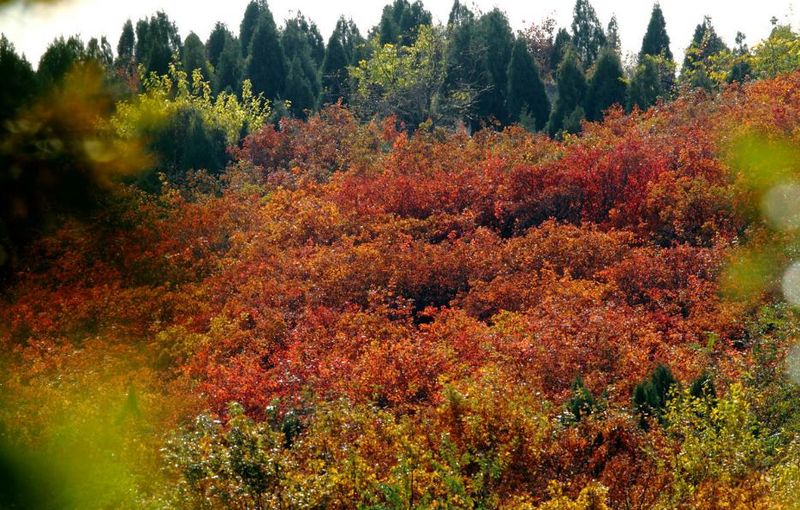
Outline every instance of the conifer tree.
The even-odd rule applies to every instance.
[[[251,80],[254,93],[264,93],[265,98],[273,100],[283,95],[286,75],[287,66],[283,50],[272,14],[264,3],[264,8],[251,41],[246,64],[246,76]]]
[[[570,48],[566,53],[557,72],[557,79],[558,96],[551,114],[548,126],[548,132],[554,137],[568,126],[571,132],[575,131],[576,120],[582,116],[584,102],[586,98],[587,88],[586,78],[578,62],[577,54]],[[567,126],[565,120],[571,120]]]
[[[78,36],[72,36],[68,38],[60,37],[54,40],[48,47],[40,59],[37,74],[38,82],[45,88],[58,84],[69,71],[86,57],[84,44]]]
[[[329,40],[327,45],[321,73],[322,89],[322,104],[328,104],[336,103],[340,99],[346,99],[346,91],[348,59],[338,33],[334,31]]]
[[[646,33],[643,39],[641,50],[639,54],[639,60],[642,61],[645,55],[658,56],[662,56],[671,61],[673,60],[673,55],[670,49],[670,39],[666,30],[666,22],[661,8],[659,3],[655,3],[651,14]]]
[[[154,72],[161,75],[167,74],[169,65],[181,52],[181,40],[176,26],[163,11],[159,11],[148,19],[142,19],[137,22],[136,29],[135,60],[144,67],[147,72]]]
[[[394,2],[384,7],[377,30],[381,44],[397,44],[405,46],[409,46],[413,44],[420,25],[431,25],[432,21],[431,13],[425,9],[421,1],[417,0],[412,4],[405,0],[394,0]]]
[[[122,66],[128,66],[133,62],[134,54],[135,38],[133,25],[130,19],[128,19],[123,26],[123,29],[117,47],[117,55],[118,63]]]
[[[225,91],[232,92],[238,92],[242,81],[243,65],[238,39],[230,37],[225,40],[224,46],[214,73],[214,91],[217,93]]]
[[[599,54],[600,50],[606,45],[606,37],[595,11],[589,0],[576,0],[573,16],[572,27],[572,44],[584,69],[589,69],[594,63]]]
[[[94,37],[89,40],[86,47],[86,58],[95,62],[108,69],[113,65],[114,58],[112,49],[110,44],[105,36],[101,36],[100,40]]]
[[[281,41],[287,62],[292,62],[296,57],[302,70],[304,80],[308,83],[315,102],[319,96],[321,87],[318,69],[314,55],[318,33],[314,24],[308,22],[302,14],[298,13],[295,17],[287,20],[281,35]]]
[[[527,45],[522,37],[518,37],[513,48],[508,70],[508,86],[507,103],[511,122],[519,122],[523,115],[534,119],[534,125],[536,130],[544,129],[550,114],[550,105],[538,67],[528,51]]]
[[[208,60],[214,68],[218,67],[220,57],[224,49],[227,40],[233,38],[233,34],[228,29],[225,23],[217,22],[214,27],[207,40],[205,46]]]
[[[571,42],[571,38],[568,32],[563,28],[558,30],[554,39],[550,60],[550,69],[556,72],[560,64],[567,49]]]
[[[264,0],[251,0],[247,6],[240,26],[239,39],[243,58],[246,58],[249,54],[251,42],[254,34],[259,24],[262,15],[266,9],[266,5],[264,4]]]
[[[589,84],[585,109],[588,121],[600,121],[603,117],[603,112],[614,104],[625,105],[627,86],[624,80],[622,65],[618,54],[609,48],[602,51],[597,61]]]
[[[621,47],[621,42],[619,34],[619,29],[617,20],[616,15],[612,15],[612,17],[607,27],[606,34],[607,40],[605,45],[616,53],[620,55]]]
[[[294,116],[300,118],[306,118],[306,111],[314,109],[316,100],[311,88],[300,60],[299,56],[295,56],[292,60],[286,82],[287,100],[289,98],[291,111]]]
[[[6,129],[6,121],[12,119],[20,107],[26,104],[33,98],[37,88],[36,77],[31,65],[25,58],[18,55],[13,45],[8,41],[4,35],[0,35],[0,76],[4,76],[0,83],[0,134]]]
[[[658,98],[664,96],[664,90],[662,89],[658,62],[657,58],[664,58],[645,54],[638,64],[630,83],[629,92],[628,109],[631,110],[636,106],[641,110],[646,110],[657,102]]]
[[[199,69],[202,73],[205,79],[212,79],[211,68],[207,59],[205,46],[197,34],[191,31],[184,41],[182,51],[181,60],[184,70],[191,74],[195,69]]]
[[[514,37],[507,18],[503,12],[496,8],[481,17],[478,22],[481,39],[481,45],[484,49],[484,57],[490,78],[489,88],[479,96],[479,113],[481,117],[487,120],[495,119],[502,124],[509,123],[509,113],[506,107],[506,96],[508,89],[508,79],[507,75],[508,67],[514,42]]]

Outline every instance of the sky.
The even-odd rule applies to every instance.
[[[134,21],[163,9],[176,24],[183,38],[192,30],[205,40],[216,21],[224,21],[236,34],[248,0],[203,1],[199,0],[62,0],[52,3],[21,4],[13,1],[0,7],[0,30],[35,67],[50,41],[60,35],[80,34],[86,42],[91,37],[107,36],[115,50],[124,21],[130,18]],[[679,63],[696,26],[706,14],[710,16],[718,32],[731,47],[738,30],[747,35],[747,42],[751,45],[769,35],[771,18],[775,16],[783,23],[788,22],[796,26],[800,20],[791,0],[661,0],[673,51]],[[315,21],[326,40],[332,31],[340,14],[352,17],[364,34],[379,21],[382,7],[391,0],[352,1],[344,0],[269,0],[269,5],[278,24],[298,11]],[[569,27],[575,0],[474,0],[471,5],[484,12],[496,7],[506,12],[513,29],[520,30],[547,16],[553,16],[560,26]],[[592,0],[602,24],[606,25],[614,13],[618,17],[623,53],[638,53],[652,7],[650,0]],[[426,8],[432,12],[435,20],[446,22],[453,0],[423,0]]]

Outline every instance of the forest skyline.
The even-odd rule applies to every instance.
[[[83,39],[104,36],[115,43],[119,37],[122,25],[128,19],[134,21],[151,15],[158,10],[164,10],[177,26],[182,38],[193,32],[205,41],[217,20],[234,29],[238,28],[247,0],[236,0],[217,5],[205,5],[199,10],[194,3],[182,1],[147,0],[131,5],[88,0],[26,5],[15,3],[0,8],[0,30],[31,63],[35,68],[48,45],[58,36],[80,35]],[[719,34],[727,44],[732,45],[738,31],[747,35],[746,42],[752,45],[768,36],[772,26],[770,20],[773,16],[782,24],[797,24],[798,16],[789,0],[766,0],[756,5],[738,6],[733,12],[726,1],[691,2],[687,0],[661,1],[671,39],[671,46],[677,62],[681,62],[696,25],[710,15]],[[379,22],[384,3],[321,3],[316,0],[273,0],[268,3],[278,25],[283,26],[285,20],[300,12],[316,23],[325,38],[329,37],[340,15],[353,19],[364,35]],[[614,14],[618,19],[623,56],[638,53],[652,7],[650,2],[631,4],[620,0],[597,0],[594,4],[601,22],[606,25]],[[466,4],[485,13],[496,7],[507,13],[512,30],[523,30],[547,17],[553,17],[558,26],[568,28],[572,18],[572,2],[553,3],[547,2],[524,4],[501,0],[477,0]],[[446,23],[452,0],[426,0],[423,5],[431,12],[435,23]]]

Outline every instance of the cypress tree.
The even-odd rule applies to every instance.
[[[146,72],[154,72],[161,75],[168,73],[168,67],[174,57],[181,54],[181,40],[176,26],[163,11],[159,11],[148,19],[142,19],[137,22],[136,31],[135,57],[137,62],[145,67]]]
[[[236,92],[240,89],[242,78],[242,70],[243,64],[238,39],[231,37],[225,40],[224,46],[214,73],[214,91],[218,93],[223,91]]]
[[[67,39],[60,37],[54,40],[47,48],[40,60],[37,72],[37,78],[40,84],[46,88],[58,84],[74,65],[85,59],[85,50],[84,45],[80,38],[76,36],[72,36]]]
[[[346,99],[347,69],[348,61],[344,48],[337,33],[335,31],[331,36],[327,46],[322,68],[322,100],[323,104],[330,104],[335,103],[341,98]]]
[[[133,62],[134,54],[135,38],[133,26],[131,21],[129,18],[123,26],[123,30],[118,43],[117,49],[118,61],[120,65],[125,66],[129,65]]]
[[[413,44],[420,26],[425,25],[431,25],[432,21],[431,13],[425,9],[421,1],[417,0],[412,4],[405,0],[396,0],[391,4],[385,6],[377,29],[380,44],[399,44],[405,46],[409,46]]]
[[[317,42],[314,31],[316,27],[309,23],[302,14],[298,13],[294,18],[287,20],[281,39],[287,61],[290,62],[297,58],[302,69],[305,81],[307,81],[315,100],[319,97],[321,88],[317,65],[314,56],[314,48]]]
[[[265,5],[265,9],[260,18],[250,44],[249,54],[246,65],[246,75],[252,81],[254,93],[263,93],[267,99],[275,99],[283,94],[285,82],[287,66],[283,50],[272,15]]]
[[[538,67],[528,51],[527,45],[522,37],[518,37],[513,48],[508,70],[508,84],[507,103],[511,122],[518,122],[523,114],[533,118],[536,130],[544,129],[550,114],[550,106],[543,81]]]
[[[616,15],[612,15],[611,19],[606,30],[607,38],[606,46],[615,52],[615,53],[620,54],[621,48],[621,42],[619,34],[619,29],[617,20]]]
[[[218,67],[220,57],[224,49],[227,40],[233,38],[233,36],[224,23],[217,22],[209,36],[205,46],[208,60],[215,69]]]
[[[30,64],[25,58],[18,55],[12,43],[9,42],[5,36],[0,34],[0,76],[4,76],[0,83],[0,134],[5,130],[6,122],[14,117],[19,108],[27,104],[33,97],[36,91],[36,76]]]
[[[659,3],[655,3],[651,14],[646,33],[643,39],[641,50],[639,54],[639,60],[642,61],[645,55],[658,56],[662,56],[671,62],[673,59],[673,55],[670,49],[670,39],[667,33],[665,19]]]
[[[567,49],[571,42],[571,38],[568,32],[564,28],[560,28],[557,33],[554,40],[550,57],[550,70],[556,71],[560,65],[560,64]]]
[[[598,59],[589,84],[585,109],[589,121],[602,121],[604,110],[615,104],[625,105],[626,95],[626,88],[621,61],[618,55],[610,49],[604,49]]]
[[[514,41],[514,37],[505,14],[496,8],[481,17],[479,23],[481,42],[485,52],[484,56],[490,79],[490,87],[479,97],[479,115],[485,119],[495,119],[502,124],[509,123],[509,114],[506,107],[506,96],[508,89],[508,81],[507,72]]]
[[[606,37],[599,21],[595,10],[588,0],[576,0],[573,17],[572,26],[572,44],[584,69],[589,69],[593,64],[599,54],[600,50],[606,45]]]
[[[267,9],[262,0],[251,0],[247,6],[240,26],[239,38],[243,57],[246,58],[249,54],[251,42],[262,14]]]
[[[569,49],[566,53],[557,72],[557,82],[558,96],[549,120],[548,131],[551,136],[555,136],[565,129],[565,121],[570,117],[571,124],[570,129],[574,132],[576,118],[580,117],[582,113],[587,91],[587,83],[583,72],[579,65],[577,56],[573,50]]]
[[[105,68],[110,68],[114,62],[113,51],[110,44],[105,36],[101,36],[100,41],[96,38],[91,38],[87,44],[86,49],[86,58],[92,60]]]
[[[629,96],[628,109],[632,110],[635,106],[642,110],[646,110],[657,102],[658,98],[663,96],[664,92],[662,88],[658,64],[655,57],[645,54],[638,64],[630,84],[629,91]]]
[[[211,81],[212,77],[211,69],[206,54],[205,46],[199,37],[194,32],[190,32],[186,38],[183,45],[181,60],[184,70],[191,74],[196,69],[200,70],[205,78]]]
[[[293,115],[299,118],[306,118],[306,111],[315,109],[315,99],[310,85],[306,77],[305,72],[298,56],[295,56],[291,63],[286,81],[287,98],[291,103],[291,111]]]

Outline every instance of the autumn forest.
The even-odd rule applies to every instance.
[[[299,14],[278,27],[266,1],[253,0],[235,29],[218,23],[205,43],[194,32],[183,38],[165,12],[125,24],[116,49],[105,39],[56,38],[34,68],[6,37],[0,38],[0,509],[530,509],[800,509],[800,34],[774,19],[770,38],[748,45],[742,35],[729,47],[707,17],[700,22],[682,62],[675,63],[664,15],[655,3],[640,55],[622,56],[615,19],[601,24],[589,0],[576,0],[573,25],[561,28],[548,18],[514,34],[502,9],[480,12],[456,1],[447,24],[435,23],[421,2],[393,1],[367,35],[343,17],[326,41],[312,21]]]

